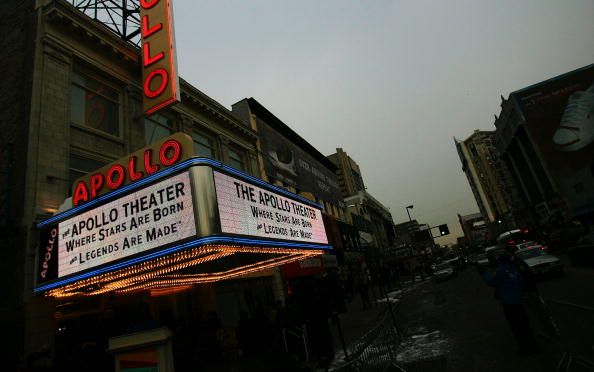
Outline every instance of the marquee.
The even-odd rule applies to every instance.
[[[85,296],[110,292],[123,293],[140,290],[183,286],[232,278],[252,272],[319,255],[330,249],[323,224],[320,205],[211,159],[190,156],[185,160],[164,168],[39,223],[40,237],[35,292],[57,297]]]

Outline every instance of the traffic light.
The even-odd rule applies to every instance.
[[[449,229],[447,225],[448,224],[442,224],[444,225],[439,225],[439,229],[441,237],[442,236],[449,235]]]

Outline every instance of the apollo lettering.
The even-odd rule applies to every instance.
[[[151,25],[149,13],[142,16],[141,35],[144,40],[142,44],[142,60],[144,68],[148,68],[157,62],[165,58],[165,51],[159,51],[156,53],[151,54],[151,43],[148,39],[152,36],[163,32],[163,23],[158,23]],[[144,94],[150,98],[155,98],[162,94],[166,87],[169,81],[169,76],[166,70],[162,68],[156,68],[150,72],[144,82],[143,86]],[[140,4],[143,9],[147,10],[152,8],[159,3],[160,0],[141,0]],[[156,78],[160,78],[161,81],[157,89],[151,89],[151,82]]]
[[[126,165],[118,164],[111,165],[104,173],[96,173],[91,175],[89,183],[82,179],[76,184],[73,195],[73,202],[74,206],[95,199],[105,188],[109,191],[115,190],[128,183],[136,181],[146,176],[153,174],[162,168],[170,166],[178,162],[182,154],[182,144],[173,138],[164,142],[159,149],[158,163],[152,163],[153,153],[153,149],[146,149],[143,154],[143,159],[139,160],[136,155],[130,156]]]
[[[50,261],[52,257],[52,253],[56,239],[57,235],[57,228],[53,228],[50,233],[50,237],[46,246],[45,253],[43,258],[42,269],[40,273],[40,276],[45,279],[46,277],[49,266],[49,261]]]
[[[145,105],[145,114],[150,115],[168,105],[179,100],[177,86],[177,75],[175,67],[175,60],[172,29],[171,9],[169,0],[140,0],[141,20],[141,54],[143,70],[143,89]]]

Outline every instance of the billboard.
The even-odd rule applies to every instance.
[[[524,89],[513,94],[517,101],[525,120],[525,125],[533,142],[537,146],[546,166],[571,212],[575,216],[594,211],[594,64]]]
[[[271,127],[262,120],[258,120],[258,134],[261,139],[261,143],[265,170],[267,175],[283,182],[302,191],[309,192],[338,206],[342,201],[341,190],[336,175],[313,157],[286,138]]]
[[[39,255],[39,266],[37,282],[42,283],[84,271],[182,240],[196,235],[196,229],[189,173],[185,171],[105,204],[49,226],[42,230]]]
[[[254,185],[238,178],[214,171],[215,186],[222,233],[260,237],[312,243],[327,244],[328,242],[320,209],[311,206],[286,197],[272,191]]]

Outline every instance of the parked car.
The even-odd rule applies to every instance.
[[[574,246],[570,247],[567,252],[572,265],[594,265],[594,233],[590,233],[581,237]]]
[[[529,249],[536,247],[546,251],[547,247],[534,241],[526,241],[528,242],[524,242],[511,246],[511,248],[515,251]]]
[[[565,252],[570,248],[575,246],[581,237],[588,233],[586,227],[580,224],[578,225],[572,225],[574,224],[562,227],[554,231],[550,234],[546,243],[552,253],[559,252]]]
[[[563,273],[563,265],[559,258],[537,247],[533,248],[519,250],[515,254],[515,259],[523,261],[534,275],[553,274],[557,274],[559,275]]]
[[[535,234],[527,229],[516,229],[512,230],[502,233],[497,239],[497,246],[502,247],[507,246],[511,246],[525,242],[529,241],[534,240]]]
[[[464,258],[459,255],[454,253],[450,253],[442,257],[441,260],[442,263],[450,263],[455,271],[459,271],[465,267],[466,262]]]
[[[488,266],[489,264],[489,259],[487,255],[487,253],[482,253],[477,255],[476,254],[474,262],[477,264],[485,266]]]
[[[488,262],[488,266],[495,268],[498,264],[498,258],[501,254],[505,253],[510,255],[517,251],[517,247],[513,246],[493,246],[495,247],[490,247],[486,249],[486,253]]]
[[[531,241],[529,242],[523,243],[516,246],[518,252],[521,251],[532,249],[539,249],[548,253],[548,247],[544,245],[540,244],[536,242]]]
[[[451,263],[447,262],[441,262],[443,263],[436,264],[434,267],[433,277],[435,281],[439,281],[446,280],[450,278],[453,278],[457,276],[457,273],[454,269],[453,265]]]

